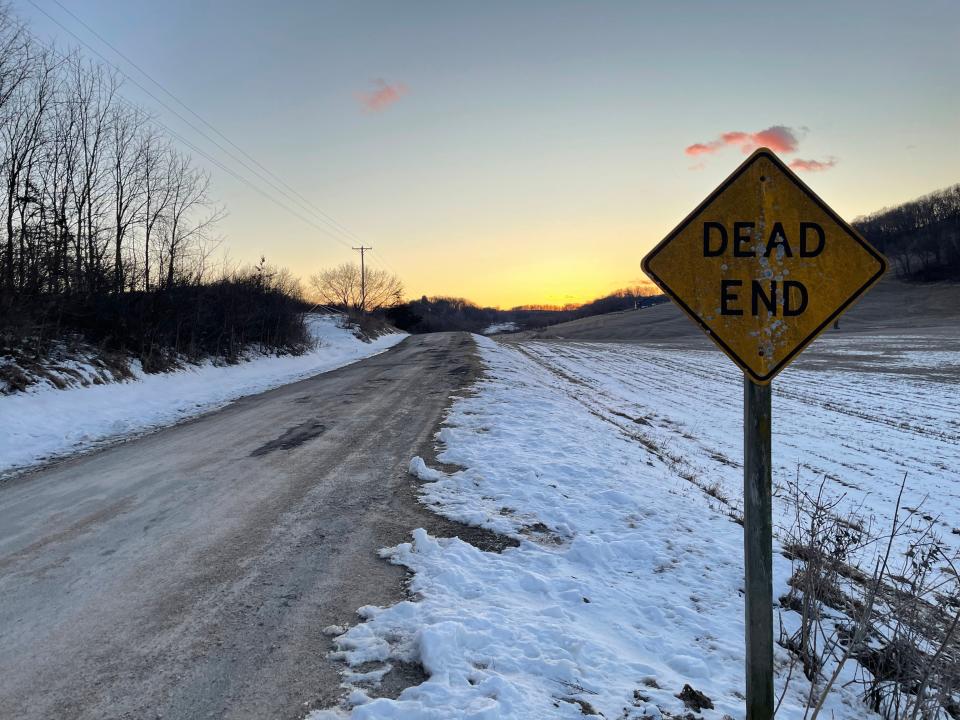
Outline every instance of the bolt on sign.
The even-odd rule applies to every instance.
[[[765,147],[755,152],[643,260],[643,269],[755,383],[766,384],[886,272],[886,260],[803,183],[781,160]]]

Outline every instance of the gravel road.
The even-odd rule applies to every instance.
[[[376,549],[408,540],[410,529],[421,526],[440,536],[472,532],[436,517],[419,505],[406,467],[413,454],[431,456],[432,437],[452,394],[464,388],[478,372],[472,342],[465,333],[413,336],[388,352],[344,368],[239,401],[214,414],[0,483],[0,718],[296,718],[337,698],[339,680],[336,666],[324,657],[331,647],[324,626],[356,622],[355,609],[365,604],[389,604],[403,596],[404,571],[378,558]],[[404,677],[387,681],[399,687]]]

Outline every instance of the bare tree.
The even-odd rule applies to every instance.
[[[402,302],[403,286],[398,277],[382,269],[367,269],[365,280],[365,300],[363,296],[361,270],[357,264],[347,262],[335,267],[321,271],[311,276],[309,284],[323,304],[348,310],[359,311],[363,306],[369,312],[396,306]]]
[[[123,241],[130,226],[139,214],[145,200],[144,185],[144,146],[141,140],[142,114],[117,105],[112,111],[110,120],[112,145],[111,170],[114,200],[114,292],[122,292],[124,285],[124,266],[122,252]]]
[[[659,289],[651,283],[640,283],[638,282],[624,289],[626,296],[632,298],[635,309],[639,308],[643,298],[651,297],[660,294]]]
[[[143,251],[144,266],[143,275],[144,290],[151,290],[151,260],[156,250],[151,242],[160,221],[165,216],[170,201],[171,191],[166,164],[173,154],[168,151],[164,140],[153,129],[148,127],[144,131],[140,156],[143,163],[143,182],[144,200],[142,221],[144,234]]]
[[[169,149],[167,165],[168,211],[164,220],[164,234],[161,260],[166,276],[164,286],[169,289],[175,283],[177,268],[184,270],[184,263],[190,255],[191,243],[195,251],[201,247],[205,231],[225,216],[222,209],[212,208],[208,193],[210,181],[208,175],[192,168],[188,156]],[[198,220],[192,220],[192,214],[199,209],[207,210],[207,214]],[[205,259],[204,253],[200,252],[194,258],[200,260]]]
[[[0,113],[4,110],[7,102],[22,84],[26,82],[30,73],[30,64],[28,58],[30,47],[29,38],[22,25],[13,15],[7,2],[1,2],[0,7]]]
[[[34,43],[0,0],[0,277],[0,295],[7,302],[45,292],[79,293],[87,297],[171,285],[178,272],[201,278],[213,246],[207,231],[223,214],[208,202],[209,177],[194,168],[189,157],[175,152],[142,111],[119,97],[119,76],[72,53],[64,54]]]
[[[271,271],[271,276],[236,273],[209,278],[210,256],[220,242],[211,229],[225,213],[210,201],[208,175],[196,167],[189,156],[174,150],[169,139],[143,111],[119,96],[119,75],[72,52],[63,53],[32,38],[4,0],[0,0],[0,331],[37,355],[44,343],[69,329],[107,349],[138,352],[145,368],[161,369],[177,362],[176,353],[238,353],[249,343],[295,351],[309,344],[297,284],[281,271]]]
[[[31,187],[30,176],[42,138],[43,122],[52,97],[52,85],[54,68],[48,55],[41,54],[35,58],[27,58],[31,68],[28,76],[29,82],[22,82],[13,96],[7,98],[10,114],[1,127],[4,149],[3,164],[6,198],[6,226],[5,285],[13,293],[23,286],[26,272],[26,221],[28,213],[28,206],[36,200]],[[20,263],[15,260],[15,241],[19,246]],[[19,228],[14,227],[16,214],[20,219]]]
[[[118,84],[116,76],[95,65],[85,65],[79,62],[72,66],[73,100],[76,104],[80,156],[74,179],[74,195],[76,235],[75,241],[81,261],[78,271],[84,271],[83,283],[88,291],[98,292],[103,284],[103,259],[108,246],[101,239],[101,219],[108,212],[104,204],[108,194],[104,181],[107,177],[106,154],[109,128],[108,119],[112,111]]]

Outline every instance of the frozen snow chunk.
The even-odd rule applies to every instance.
[[[410,474],[425,482],[436,482],[444,479],[445,475],[438,471],[428,467],[421,457],[416,456],[410,461],[408,470]]]
[[[362,690],[358,689],[354,689],[349,695],[346,703],[351,706],[359,706],[368,703],[370,700],[369,696]]]

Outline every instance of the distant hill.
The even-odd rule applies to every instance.
[[[924,335],[945,333],[955,336],[960,325],[960,283],[914,283],[887,277],[872,289],[850,310],[841,318],[840,331],[846,333],[872,333],[877,334],[910,332]],[[659,342],[708,347],[713,345],[703,332],[671,302],[646,309],[607,314],[559,324],[536,331],[521,333],[519,337],[525,339],[560,339],[593,342]]]
[[[386,312],[387,320],[399,329],[414,333],[449,331],[491,332],[491,328],[515,330],[525,330],[542,328],[559,323],[596,315],[651,306],[667,301],[652,285],[620,290],[582,305],[570,305],[563,307],[537,306],[521,306],[506,310],[488,307],[484,308],[462,298],[440,297],[423,297],[419,300],[409,301]]]
[[[887,256],[897,277],[919,281],[960,280],[960,183],[891,208],[885,208],[872,214],[854,220],[853,226],[883,253]]]

